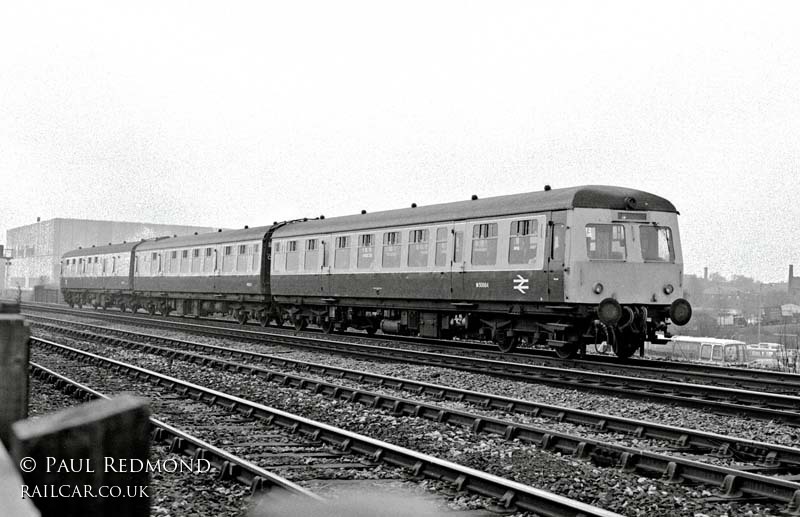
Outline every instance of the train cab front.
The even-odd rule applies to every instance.
[[[575,209],[570,227],[575,229],[571,242],[571,269],[566,294],[570,302],[582,304],[587,310],[587,321],[584,334],[584,344],[609,348],[620,357],[628,357],[643,346],[645,341],[657,342],[664,335],[669,335],[668,324],[685,325],[691,318],[692,306],[683,296],[683,268],[676,212],[593,209]]]

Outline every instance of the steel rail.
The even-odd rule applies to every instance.
[[[452,349],[455,343],[461,348],[466,347],[492,358],[515,358],[538,361],[542,364],[599,371],[611,369],[619,371],[635,369],[652,376],[680,381],[692,379],[707,382],[715,382],[723,386],[753,389],[764,391],[772,390],[777,393],[800,393],[800,374],[759,369],[728,367],[686,362],[665,361],[642,358],[632,358],[625,360],[614,357],[598,355],[589,355],[574,359],[564,360],[557,358],[551,350],[522,349],[512,354],[502,354],[487,347],[476,347],[474,343],[449,341],[405,336],[390,336],[376,335],[369,338],[424,344]],[[192,325],[196,324],[179,321],[165,317],[125,314],[113,312],[108,313],[84,310],[51,305],[38,305],[22,304],[31,308],[54,312],[79,314],[104,319],[125,319],[143,324],[156,321]],[[207,319],[208,324],[228,325],[222,328],[229,330],[245,330],[238,323],[215,319]],[[270,332],[246,330],[244,331],[269,336]],[[359,334],[351,334],[355,337],[366,337]]]
[[[506,508],[516,508],[552,517],[569,516],[586,516],[609,517],[617,514],[549,492],[394,445],[302,417],[283,411],[149,370],[39,338],[32,337],[30,343],[80,361],[107,366],[111,369],[171,390],[183,396],[240,413],[250,418],[257,418],[269,425],[276,425],[309,436],[342,450],[365,456],[373,460],[408,469],[416,476],[422,476],[452,484],[458,490],[465,490],[484,496],[495,498]]]
[[[546,404],[379,374],[219,346],[175,339],[156,335],[102,327],[85,323],[75,324],[116,336],[115,338],[76,329],[44,325],[47,329],[56,331],[73,338],[98,340],[105,344],[111,344],[158,354],[208,364],[220,364],[230,371],[254,373],[271,381],[299,387],[312,386],[320,381],[252,367],[195,354],[177,353],[174,348],[163,348],[150,343],[182,347],[189,350],[215,353],[223,357],[246,360],[269,365],[292,368],[313,374],[326,375],[397,390],[415,391],[417,394],[472,404],[484,408],[529,415],[589,427],[598,432],[617,432],[641,438],[668,441],[678,450],[713,452],[722,457],[729,457],[761,463],[765,470],[784,465],[800,469],[800,449],[690,429]],[[138,339],[146,342],[130,341],[122,337]],[[344,391],[341,398],[351,397]]]
[[[228,452],[155,418],[151,417],[150,421],[153,428],[151,437],[154,441],[167,443],[170,451],[197,459],[205,459],[220,471],[220,479],[230,479],[249,487],[251,494],[266,489],[281,489],[297,495],[323,501],[321,497],[286,479],[262,468],[246,460]],[[29,365],[31,375],[52,384],[65,393],[85,401],[97,399],[110,399],[107,395],[93,389],[30,360]]]
[[[193,332],[219,337],[243,339],[261,343],[278,344],[330,353],[332,352],[382,361],[390,360],[408,363],[442,367],[515,380],[576,389],[590,390],[622,396],[648,399],[713,410],[725,414],[780,421],[800,426],[800,397],[728,388],[587,371],[501,361],[496,360],[382,347],[373,345],[357,344],[282,334],[271,335],[245,330],[237,330],[182,323],[175,325],[163,320],[154,320],[153,327],[189,329]]]

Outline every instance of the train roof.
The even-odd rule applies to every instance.
[[[262,226],[246,229],[229,230],[191,235],[165,238],[143,242],[137,249],[137,251],[167,249],[189,247],[198,247],[226,243],[257,240],[261,240],[272,226]]]
[[[512,216],[518,214],[576,208],[599,208],[619,210],[630,210],[631,198],[635,200],[635,210],[677,212],[673,204],[666,199],[640,190],[611,186],[580,186],[575,187],[440,204],[323,219],[317,219],[289,224],[275,231],[274,236],[279,238],[318,233],[332,233],[385,227],[414,225],[479,218]]]
[[[130,252],[133,247],[140,243],[139,241],[138,241],[124,243],[112,244],[100,246],[93,246],[69,251],[62,255],[62,258],[80,257]]]

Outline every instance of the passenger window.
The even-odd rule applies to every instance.
[[[458,231],[454,233],[454,246],[453,259],[454,263],[458,263],[463,261],[463,231]]]
[[[711,358],[711,353],[712,345],[708,344],[703,344],[701,347],[700,359],[703,360],[710,360]]]
[[[382,267],[387,268],[395,268],[400,266],[401,250],[402,242],[400,232],[386,232],[384,234],[382,256]]]
[[[668,262],[674,262],[675,258],[671,230],[669,227],[665,227],[650,225],[639,225],[640,235],[640,242],[643,260],[647,261]]]
[[[429,247],[428,240],[428,229],[424,230],[413,230],[409,231],[409,239],[408,262],[408,267],[423,267],[427,266],[428,260],[428,251]]]
[[[299,268],[299,254],[297,250],[297,240],[287,241],[286,262],[286,271],[297,271]]]
[[[205,249],[205,256],[207,257],[211,257],[212,255],[212,247],[211,249],[210,247]]]
[[[315,271],[318,266],[318,239],[306,239],[306,251],[304,261],[304,269],[308,271]]]
[[[713,361],[720,361],[721,363],[723,356],[723,351],[721,346],[714,346],[713,349],[713,353],[712,357]]]
[[[484,223],[473,225],[473,233],[471,263],[474,265],[493,265],[496,263],[497,251],[497,223]]]
[[[448,232],[446,227],[437,228],[436,237],[435,262],[435,266],[445,266],[447,261],[447,236]]]
[[[585,228],[587,253],[589,259],[596,260],[624,260],[626,256],[625,229],[623,225],[617,224],[587,224]]]
[[[193,256],[194,258],[198,258],[199,256],[199,249],[194,249],[193,252]]]
[[[737,356],[737,345],[725,345],[725,360],[729,362],[737,361],[738,357]]]
[[[232,246],[225,246],[224,249],[224,255],[226,256],[230,256],[232,253]]]
[[[335,245],[334,268],[339,269],[349,269],[350,265],[350,236],[341,236],[336,238]]]
[[[247,252],[247,245],[243,245],[243,244],[238,246],[238,254],[243,255],[245,255]]]
[[[357,262],[357,268],[362,269],[367,269],[372,268],[374,261],[374,234],[364,234],[359,236]]]
[[[539,221],[535,219],[530,219],[526,220],[512,221],[510,230],[508,264],[525,264],[532,265],[537,263],[539,232]]]

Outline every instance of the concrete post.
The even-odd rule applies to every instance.
[[[29,352],[29,330],[28,325],[20,314],[18,305],[0,303],[0,440],[7,445],[10,434],[11,423],[27,417],[29,396],[29,376],[28,372]]]
[[[19,421],[13,424],[10,449],[13,457],[23,471],[24,488],[43,516],[101,517],[111,515],[118,517],[148,517],[150,508],[148,462],[150,437],[149,409],[146,400],[127,395],[111,399],[101,399],[32,420]],[[47,490],[59,490],[55,496]]]

